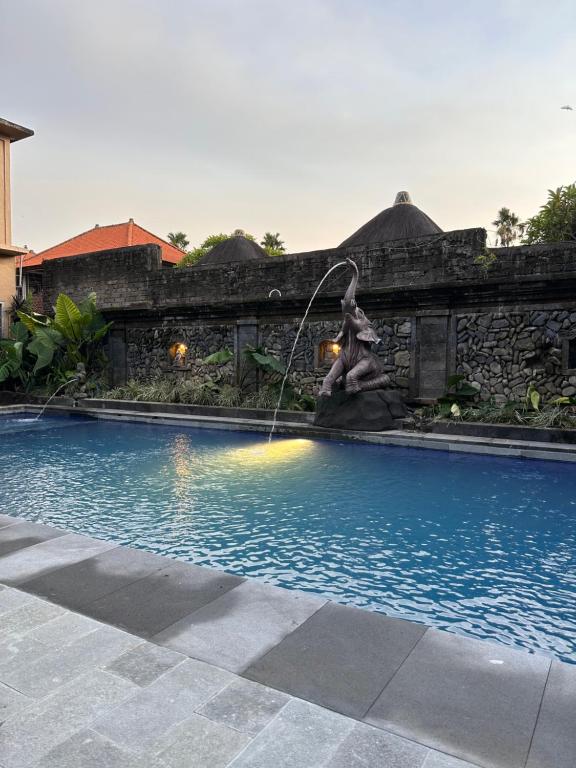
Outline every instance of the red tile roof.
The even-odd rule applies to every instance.
[[[31,252],[23,257],[23,268],[40,266],[44,260],[59,258],[135,245],[156,244],[162,248],[162,261],[174,264],[181,260],[184,254],[177,248],[130,220],[125,223],[103,226],[97,226],[59,244],[38,253]],[[17,266],[19,266],[19,257],[16,258]]]

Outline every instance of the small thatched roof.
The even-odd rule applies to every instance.
[[[379,243],[442,233],[442,231],[435,222],[411,202],[410,196],[406,191],[397,193],[394,205],[384,210],[364,225],[342,243],[340,247],[355,246],[371,243]]]
[[[214,265],[232,262],[242,262],[265,258],[269,258],[267,252],[255,242],[239,234],[231,237],[215,246],[196,263],[199,265]]]

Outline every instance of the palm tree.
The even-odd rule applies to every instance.
[[[186,234],[180,231],[176,232],[172,232],[168,233],[168,239],[171,244],[186,254],[189,241]]]
[[[262,238],[261,245],[265,250],[278,253],[282,253],[285,252],[285,248],[284,243],[280,238],[280,233],[276,233],[266,232]]]
[[[512,212],[506,207],[502,207],[498,212],[498,218],[491,223],[496,227],[497,234],[503,247],[508,247],[524,232],[524,226],[520,221],[517,215]]]

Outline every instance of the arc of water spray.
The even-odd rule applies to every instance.
[[[44,413],[49,404],[54,397],[65,387],[74,382],[79,380],[76,376],[58,387],[56,390],[45,403],[42,409],[35,418],[35,421],[39,420]]]
[[[326,273],[321,280],[313,293],[304,315],[300,323],[292,349],[290,354],[281,386],[278,401],[273,416],[272,425],[267,442],[271,442],[276,425],[278,412],[280,408],[285,386],[290,369],[297,344],[302,330],[314,300],[328,276],[335,270],[342,266],[349,266],[348,261],[342,261],[332,266]]]

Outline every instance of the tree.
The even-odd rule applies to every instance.
[[[285,251],[285,247],[284,243],[280,238],[280,233],[276,233],[266,232],[260,244],[269,255],[272,256],[282,255]]]
[[[548,190],[548,201],[543,205],[538,213],[527,221],[525,237],[523,242],[529,244],[567,241],[576,239],[576,183],[570,185],[562,186],[554,190]]]
[[[517,215],[511,211],[506,207],[502,207],[498,212],[498,218],[491,223],[496,227],[497,234],[503,247],[509,247],[523,232],[523,227]]]
[[[187,249],[189,245],[189,241],[186,234],[180,231],[176,232],[172,232],[168,233],[168,239],[171,244],[183,252],[187,254]]]

